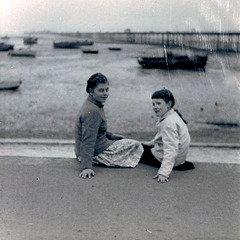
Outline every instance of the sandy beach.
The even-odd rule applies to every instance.
[[[22,84],[17,92],[0,92],[0,138],[33,138],[62,139],[73,139],[73,132],[76,115],[87,96],[85,89],[87,80],[94,72],[101,72],[107,76],[110,82],[110,92],[109,97],[104,107],[108,123],[109,131],[115,132],[140,140],[147,140],[152,138],[155,132],[154,117],[151,101],[151,94],[155,91],[164,87],[172,91],[176,99],[176,107],[188,122],[188,126],[193,142],[217,142],[240,143],[240,129],[239,124],[240,114],[239,73],[239,54],[217,53],[209,54],[208,61],[205,71],[186,71],[182,70],[170,71],[151,69],[142,69],[137,61],[137,56],[162,55],[162,47],[133,44],[117,44],[122,50],[118,52],[109,52],[110,43],[94,43],[94,47],[99,50],[99,54],[95,56],[87,56],[82,54],[80,49],[70,50],[53,49],[52,42],[61,38],[60,36],[39,34],[38,44],[32,46],[32,50],[36,51],[37,55],[35,59],[23,58],[9,58],[5,52],[1,52],[0,64],[1,68],[0,75],[1,80],[22,80]],[[8,41],[18,47],[22,47],[22,38],[12,38]],[[170,50],[174,52],[180,52],[175,49]]]

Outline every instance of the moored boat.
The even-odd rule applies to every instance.
[[[123,49],[119,47],[109,47],[108,49],[111,51],[121,51]]]
[[[38,40],[38,38],[36,37],[24,37],[23,41],[24,43],[24,44],[28,45],[37,44]]]
[[[82,46],[90,46],[94,44],[94,42],[86,40],[84,41],[65,41],[55,42],[54,40],[53,44],[54,48],[59,48],[74,49],[80,48]]]
[[[86,49],[82,49],[82,52],[85,54],[98,54],[99,51],[98,50]]]
[[[91,46],[95,43],[93,41],[85,40],[83,41],[77,41],[80,46]]]
[[[10,44],[2,43],[0,43],[0,51],[6,51],[13,50],[14,49],[14,45]]]
[[[22,83],[21,79],[20,81],[0,81],[0,90],[17,90],[20,86]]]
[[[186,55],[174,55],[171,53],[167,53],[166,56],[162,57],[142,57],[138,58],[138,63],[144,68],[155,68],[168,70],[173,69],[204,69],[206,65],[208,58],[208,56],[204,56],[196,55],[189,57]]]
[[[11,50],[8,52],[8,56],[17,57],[36,57],[36,52],[29,49],[21,49],[21,48],[17,50]]]
[[[11,38],[7,36],[3,36],[3,37],[0,38],[4,40],[9,40]]]

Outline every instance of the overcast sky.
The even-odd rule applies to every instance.
[[[184,31],[193,29],[203,31],[240,31],[240,0],[0,0],[0,35],[13,34],[20,34],[26,31],[36,31],[47,30],[59,32],[96,32],[100,31],[104,32],[123,31],[128,27],[133,31]]]

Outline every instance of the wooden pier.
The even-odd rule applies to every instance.
[[[103,32],[95,33],[78,33],[80,32],[71,34],[71,35],[76,37],[92,39],[92,40],[97,41],[119,43],[143,44],[150,45],[156,45],[170,47],[186,48],[200,50],[215,52],[223,51],[224,52],[231,52],[240,53],[240,32],[221,32],[223,33],[215,32],[111,32],[101,33]],[[69,33],[65,35],[69,35]]]

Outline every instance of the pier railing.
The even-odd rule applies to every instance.
[[[240,53],[240,32],[182,32],[110,32],[102,33],[104,32],[90,33],[78,33],[66,34],[67,36],[71,35],[76,37],[85,38],[91,39],[97,41],[117,43],[125,43],[140,44],[155,45],[171,47],[175,47],[195,49],[215,52],[216,51],[233,52]]]

